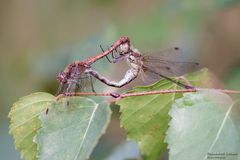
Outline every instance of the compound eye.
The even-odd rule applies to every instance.
[[[120,38],[121,42],[126,43],[130,43],[130,41],[129,37],[123,36]]]

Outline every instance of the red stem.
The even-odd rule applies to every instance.
[[[201,91],[216,90],[224,93],[231,94],[240,94],[240,91],[236,90],[217,89],[205,88],[194,88],[196,89],[191,89],[173,90],[165,90],[151,91],[145,92],[127,93],[120,94],[116,93],[103,93],[85,92],[76,92],[61,94],[56,97],[57,100],[61,98],[61,97],[68,96],[111,96],[115,98],[120,99],[128,97],[137,96],[151,95],[158,94],[162,94],[179,93],[194,92]]]

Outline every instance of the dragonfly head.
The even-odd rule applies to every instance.
[[[120,54],[121,55],[125,55],[129,53],[130,49],[130,47],[129,43],[125,42],[127,43],[124,43],[119,46]]]
[[[130,49],[130,39],[128,37],[124,36],[123,35],[120,39],[120,43],[121,42],[119,46],[120,54],[121,55],[125,55],[129,53]]]
[[[130,41],[129,37],[126,36],[122,36],[120,39],[121,42],[124,43],[130,43]]]

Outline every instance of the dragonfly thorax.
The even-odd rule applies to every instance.
[[[130,66],[130,67],[138,70],[140,69],[142,65],[141,56],[140,52],[136,49],[132,49],[130,53],[127,58],[128,63]]]

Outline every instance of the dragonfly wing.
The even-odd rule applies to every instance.
[[[68,93],[72,92],[70,93],[77,92],[83,92],[90,91],[91,87],[91,82],[88,75],[84,74],[83,74],[78,78],[80,79],[74,80],[68,80],[68,82],[63,84],[60,84],[59,87],[57,94],[58,95],[64,93]]]
[[[143,82],[148,85],[151,84],[152,84],[160,80],[162,77],[157,74],[154,73],[149,71],[150,70],[146,71],[148,70],[143,71],[143,70],[140,72]]]
[[[189,86],[180,82],[176,80],[166,76],[162,74],[158,73],[153,70],[146,70],[143,75],[145,76],[142,76],[146,78],[144,78],[144,82],[148,84],[152,84],[158,81],[162,78],[163,78],[182,87],[185,88],[189,87]]]
[[[66,91],[67,85],[68,84],[60,84],[58,88],[58,90],[56,95],[58,95],[64,93],[65,89]]]
[[[169,48],[171,49],[164,50],[160,52],[162,54],[153,54],[143,55],[142,62],[143,60],[143,66],[142,66],[144,74],[142,75],[144,82],[148,83],[153,83],[161,79],[162,77],[171,81],[173,80],[168,77],[172,77],[181,76],[187,73],[193,72],[198,70],[202,68],[199,64],[200,63],[192,62],[187,62],[187,61],[183,54],[181,50],[177,48]]]
[[[184,56],[183,51],[179,48],[175,47],[171,47],[173,48],[170,48],[158,51],[152,52],[148,52],[144,54],[144,59],[147,59],[149,61],[156,61],[164,59],[165,60],[182,60],[182,59]]]
[[[77,84],[77,91],[80,92],[92,92],[94,91],[93,84],[95,80],[95,78],[89,74],[82,74],[84,75],[80,77],[79,80]]]
[[[77,61],[73,63],[68,65],[63,72],[65,75],[65,81],[68,81],[60,84],[59,87],[57,94],[58,95],[64,93],[75,92],[79,90],[79,86],[78,84],[80,79],[85,77],[85,73],[84,72],[86,68],[85,66],[80,63],[82,62]]]
[[[192,62],[179,62],[166,61],[157,63],[150,62],[144,63],[143,66],[145,71],[150,70],[152,70],[157,73],[161,74],[165,76],[172,77],[184,75],[184,74],[193,72],[198,70],[202,68],[198,63]]]
[[[66,91],[68,93],[76,92],[77,90],[77,83],[75,82],[71,82],[73,83],[69,83],[67,88]]]

